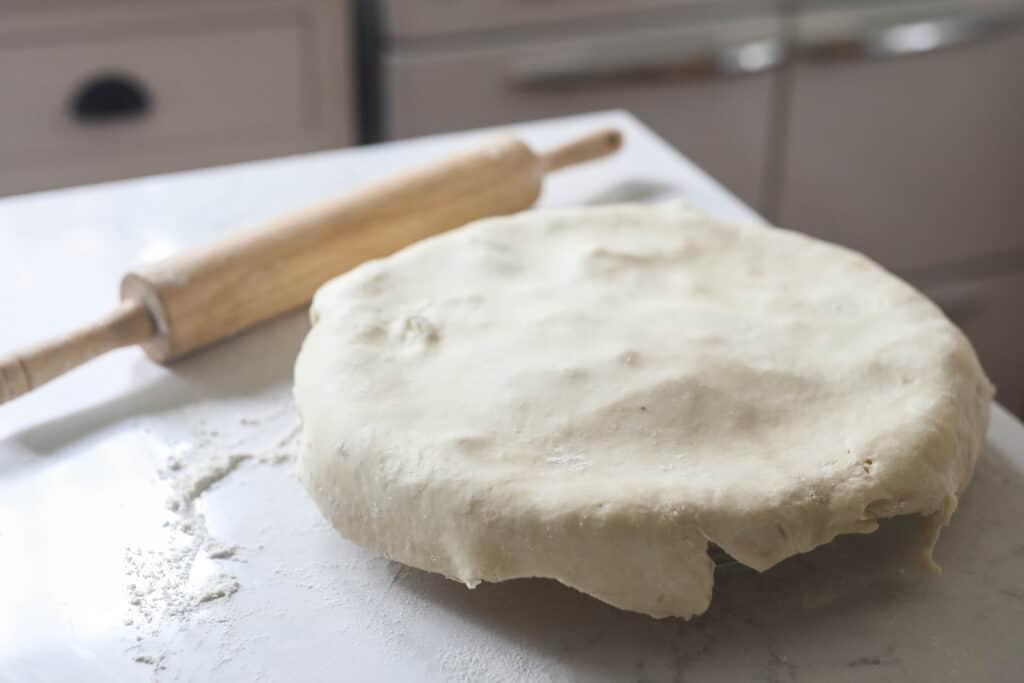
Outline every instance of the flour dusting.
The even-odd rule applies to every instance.
[[[207,542],[204,549],[207,556],[212,559],[229,559],[234,557],[238,547],[233,545],[228,545],[212,539]]]
[[[243,453],[233,453],[229,454],[211,454],[208,461],[197,465],[180,477],[175,477],[175,492],[168,501],[168,508],[175,511],[182,510],[187,510],[199,496],[234,470],[240,463],[251,458],[251,454]],[[168,467],[168,472],[183,472],[180,459],[174,459]]]
[[[237,592],[239,585],[238,579],[233,576],[222,574],[207,581],[207,582],[197,594],[198,596],[197,603],[203,603],[229,596]]]
[[[299,431],[291,408],[288,404],[264,416],[247,416],[230,424],[230,428],[211,427],[204,416],[196,420],[191,438],[179,441],[157,456],[156,475],[167,483],[169,490],[166,506],[169,516],[155,536],[162,541],[148,547],[128,547],[125,553],[125,587],[128,600],[128,613],[123,622],[136,630],[134,642],[128,649],[135,662],[151,666],[155,672],[165,670],[168,657],[174,653],[167,644],[168,638],[182,627],[209,619],[204,613],[221,600],[228,599],[242,588],[240,580],[228,567],[233,562],[244,562],[247,549],[215,539],[209,530],[199,501],[230,475],[246,466],[278,465],[292,461]]]

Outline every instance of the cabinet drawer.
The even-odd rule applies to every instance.
[[[349,76],[325,76],[324,60],[336,57],[333,47],[318,55],[317,44],[323,42],[316,19],[335,19],[338,12],[326,4],[226,3],[182,10],[144,5],[123,8],[104,22],[100,14],[82,13],[81,25],[70,25],[65,15],[56,15],[49,24],[32,14],[33,24],[0,27],[0,194],[301,151],[348,141],[340,86]],[[340,75],[348,63],[329,65]]]
[[[1024,171],[1024,25],[1019,4],[980,2],[918,3],[878,10],[808,13],[799,24],[803,55],[794,73],[780,224],[864,251],[888,267],[905,272],[982,257],[1024,247],[1024,213],[1020,209]]]
[[[758,206],[769,128],[779,26],[775,17],[758,19],[684,24],[651,30],[624,30],[577,39],[543,40],[484,48],[433,50],[399,50],[386,57],[384,65],[387,133],[393,137],[404,137],[613,108],[627,108],[750,204]]]

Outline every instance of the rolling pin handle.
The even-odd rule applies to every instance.
[[[75,331],[21,350],[13,354],[0,358],[0,404],[9,401],[87,361],[113,349],[142,342],[156,335],[156,329],[149,313],[142,303],[136,300],[128,300],[122,302],[115,310],[97,322],[82,327]]]
[[[619,149],[624,141],[620,130],[613,128],[602,128],[584,135],[544,153],[540,156],[544,172],[551,172],[568,166],[603,157]]]

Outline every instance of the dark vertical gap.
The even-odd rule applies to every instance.
[[[380,56],[383,50],[383,29],[378,0],[357,0],[354,4],[355,47],[357,108],[360,144],[378,142],[384,139],[386,135],[383,122],[383,97],[381,83],[382,76]]]
[[[779,223],[785,181],[791,121],[790,109],[799,50],[798,19],[800,12],[800,0],[781,0],[780,10],[782,38],[784,47],[784,62],[773,87],[769,116],[769,133],[764,166],[762,170],[761,211],[771,223]]]

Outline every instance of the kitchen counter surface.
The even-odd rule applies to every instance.
[[[152,364],[136,349],[115,352],[0,410],[0,681],[374,680],[675,681],[1017,681],[1024,664],[1019,632],[1024,625],[1024,425],[996,406],[985,458],[935,554],[944,576],[928,575],[917,563],[922,524],[914,518],[888,522],[874,535],[847,537],[760,574],[733,564],[718,569],[712,610],[693,621],[657,620],[617,610],[548,580],[522,580],[470,589],[390,562],[342,540],[321,518],[292,473],[297,423],[290,396],[290,369],[308,324],[300,311],[167,368]],[[7,350],[89,320],[114,304],[118,275],[137,263],[450,150],[481,134],[475,132],[10,198],[0,202],[0,350]],[[684,197],[720,216],[756,221],[756,216],[627,113],[609,112],[518,126],[526,139],[539,148],[598,125],[619,124],[627,139],[622,154],[551,177],[541,201],[544,206]]]

